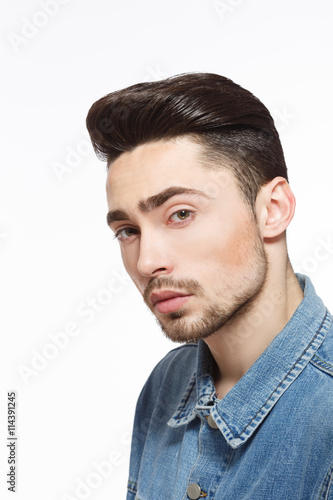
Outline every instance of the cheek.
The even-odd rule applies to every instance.
[[[126,270],[130,277],[133,279],[134,275],[135,275],[135,271],[137,268],[137,263],[135,260],[133,252],[129,252],[121,247],[121,254],[123,263]]]
[[[240,222],[239,224],[235,223],[229,228],[221,228],[214,241],[213,250],[213,256],[211,253],[210,258],[219,261],[220,265],[229,272],[236,272],[247,267],[255,259],[256,253],[255,247],[256,235],[253,229],[248,223]]]
[[[136,254],[134,250],[132,251],[124,250],[121,246],[121,254],[123,263],[127,273],[141,294],[145,290],[142,282],[142,277],[139,273],[137,267],[138,259]]]

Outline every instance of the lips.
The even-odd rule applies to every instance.
[[[160,292],[154,292],[151,294],[149,299],[151,303],[156,309],[159,313],[166,314],[174,312],[187,302],[192,295],[193,294],[185,294],[180,292],[172,291],[164,291]]]
[[[153,292],[150,296],[150,301],[152,305],[155,305],[157,302],[177,297],[183,297],[187,295],[189,295],[178,292],[172,291],[165,291],[161,292]]]

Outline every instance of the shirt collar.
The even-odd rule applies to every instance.
[[[282,395],[303,370],[323,342],[324,338],[332,323],[332,318],[321,300],[316,293],[310,278],[301,274],[295,274],[304,292],[304,296],[302,301],[287,324],[273,340],[267,348],[244,375],[222,400],[216,400],[213,373],[215,361],[206,343],[201,339],[198,344],[197,361],[197,370],[192,376],[187,388],[176,411],[167,424],[171,427],[177,427],[186,424],[195,418],[200,410],[209,410],[218,427],[231,447],[237,448],[246,442],[268,414]]]

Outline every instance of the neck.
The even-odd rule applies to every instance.
[[[246,314],[238,318],[210,336],[205,340],[217,364],[217,370],[215,378],[215,385],[218,398],[224,397],[227,393],[247,371],[289,321],[303,298],[303,292],[288,260],[286,264],[284,273],[279,272],[271,273],[267,280],[263,291]]]

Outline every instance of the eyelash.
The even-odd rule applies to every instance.
[[[189,213],[190,214],[189,217],[188,217],[176,225],[179,227],[181,227],[186,224],[182,224],[182,222],[185,222],[189,220],[192,220],[194,216],[194,211],[192,211],[188,209],[181,209],[171,214],[170,218],[179,213],[184,211]],[[135,229],[130,227],[126,227],[116,231],[116,232],[113,237],[113,239],[117,239],[120,240],[119,236],[121,232],[127,229],[130,229],[134,231],[139,231]],[[129,235],[127,238],[123,238],[126,239],[130,238],[130,236]]]

